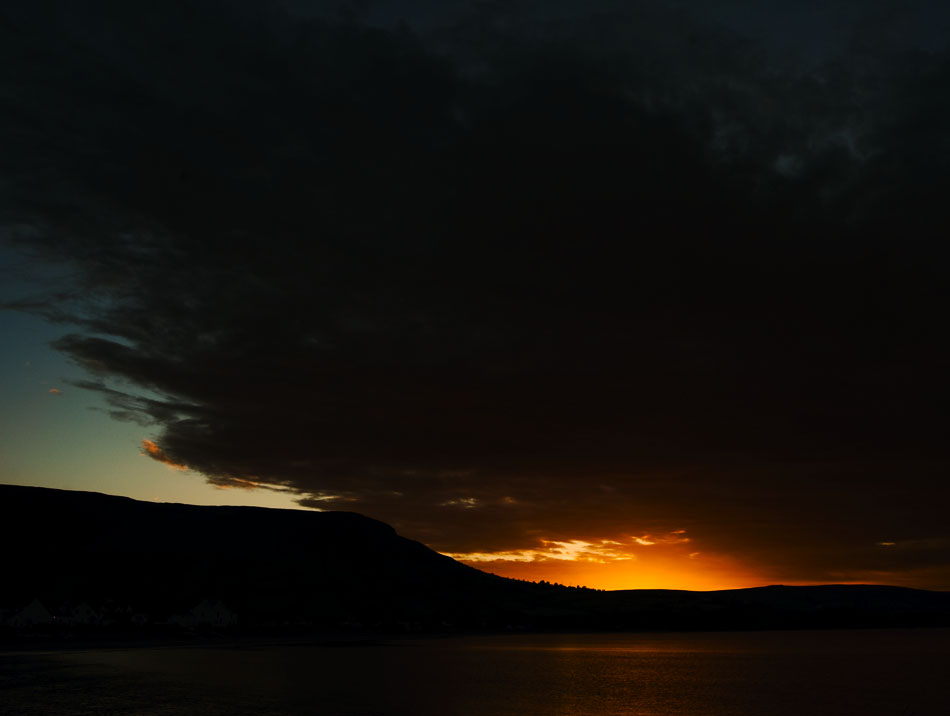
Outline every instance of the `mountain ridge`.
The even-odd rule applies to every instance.
[[[0,538],[11,547],[0,588],[0,606],[9,616],[36,598],[47,605],[88,603],[118,615],[110,619],[114,629],[135,617],[142,628],[169,628],[173,620],[202,604],[225,604],[236,613],[240,629],[417,631],[552,630],[677,630],[915,626],[950,626],[950,593],[881,585],[764,586],[747,589],[694,592],[679,590],[620,590],[612,592],[512,580],[481,572],[401,536],[388,524],[356,513],[231,506],[207,506],[147,502],[99,493],[0,484]]]

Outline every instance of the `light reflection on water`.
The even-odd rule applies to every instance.
[[[950,713],[950,630],[885,630],[839,632],[783,632],[633,635],[535,635],[392,641],[386,645],[353,647],[280,646],[103,650],[21,658],[12,667],[9,656],[0,659],[0,714],[135,714],[154,716],[267,714],[273,716],[525,716],[850,716],[943,716]]]

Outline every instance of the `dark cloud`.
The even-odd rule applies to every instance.
[[[192,2],[67,4],[48,0],[3,11],[2,230],[10,242],[69,270],[55,299],[19,304],[77,327],[55,345],[89,370],[115,417],[153,424],[156,459],[197,470],[215,484],[291,488],[307,505],[357,510],[392,522],[409,535],[450,551],[512,549],[538,538],[567,540],[686,529],[702,547],[734,555],[777,579],[834,579],[836,573],[935,569],[946,562],[946,527],[934,505],[945,504],[947,369],[945,266],[947,141],[949,58],[909,42],[881,49],[853,44],[817,62],[796,66],[717,19],[662,4],[547,4],[478,5],[369,3],[341,11],[336,5]],[[884,551],[879,542],[932,546]]]

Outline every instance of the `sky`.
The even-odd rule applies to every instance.
[[[264,0],[144,2],[32,0],[0,10],[0,482],[99,491],[149,500],[354,511],[388,522],[404,535],[497,575],[603,588],[734,588],[765,584],[874,583],[950,590],[948,453],[947,224],[950,10],[941,2],[580,0],[489,2]]]

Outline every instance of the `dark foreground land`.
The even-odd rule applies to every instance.
[[[806,587],[779,586],[712,592],[649,590],[607,592],[509,580],[477,571],[396,534],[389,525],[351,513],[325,513],[243,507],[210,507],[149,503],[98,494],[0,485],[0,539],[9,547],[0,588],[0,644],[162,643],[219,638],[338,640],[341,635],[429,632],[738,630],[950,626],[950,593],[881,586],[837,585]]]

